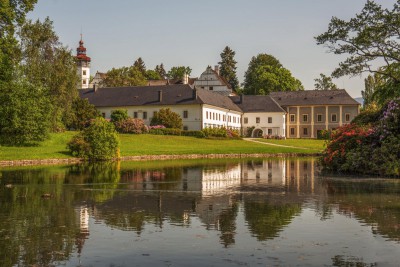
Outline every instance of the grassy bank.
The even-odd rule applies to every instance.
[[[311,149],[322,152],[321,151],[325,148],[324,147],[326,141],[325,140],[307,139],[288,139],[284,140],[266,139],[252,139],[255,140],[271,144],[283,145],[288,146],[299,147]]]
[[[302,147],[307,149],[290,148],[264,145],[241,140],[219,140],[201,139],[192,137],[176,136],[138,135],[121,134],[120,136],[121,142],[121,156],[154,155],[173,155],[196,154],[228,154],[239,153],[243,154],[262,153],[268,153],[272,154],[283,153],[315,153],[322,150],[323,141],[319,147],[313,140],[304,140],[295,147]],[[66,147],[67,143],[76,132],[66,132],[64,133],[51,134],[51,138],[41,143],[37,146],[25,147],[0,147],[0,160],[48,159],[58,158],[59,159],[72,158]]]

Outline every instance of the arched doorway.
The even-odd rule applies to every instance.
[[[263,137],[263,130],[259,129],[254,129],[252,135],[253,138],[259,138]]]

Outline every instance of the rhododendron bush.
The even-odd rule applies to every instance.
[[[353,124],[343,126],[333,132],[331,138],[327,143],[321,162],[325,170],[354,173],[360,173],[380,175],[400,176],[400,100],[392,100],[380,111],[380,119],[372,125],[361,126]]]

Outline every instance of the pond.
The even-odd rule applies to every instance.
[[[320,174],[314,158],[281,158],[277,159],[216,160],[102,163],[82,165],[8,168],[0,168],[0,266],[399,266],[400,244],[400,180],[345,177],[327,177]]]

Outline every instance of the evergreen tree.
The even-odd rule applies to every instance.
[[[239,88],[239,82],[236,73],[236,66],[237,62],[234,60],[235,52],[230,47],[226,46],[222,53],[220,54],[221,58],[221,61],[217,63],[220,65],[220,76],[221,76],[226,79],[226,81],[230,84],[231,88],[235,91]]]
[[[383,85],[383,81],[380,75],[378,74],[374,74],[376,75],[369,75],[365,80],[364,78],[365,86],[365,90],[362,90],[361,92],[364,103],[364,108],[369,109],[370,107],[371,106],[375,106],[376,104],[374,100],[375,93],[376,93],[379,88]]]
[[[159,64],[161,65],[156,65],[155,70],[161,77],[161,78],[165,78],[167,75],[166,71],[165,71],[163,63]]]
[[[133,66],[137,68],[143,75],[144,76],[146,76],[146,67],[144,62],[142,58],[140,57],[134,62]]]

